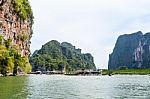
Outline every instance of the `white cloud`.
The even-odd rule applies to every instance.
[[[34,34],[32,40],[31,51],[33,52],[35,50],[40,48],[42,44],[43,44],[50,40],[55,39],[61,42],[63,41],[67,41],[78,47],[82,49],[84,53],[88,52],[92,54],[95,58],[95,62],[98,68],[107,68],[108,58],[109,55],[112,51],[118,36],[124,33],[130,33],[135,32],[141,30],[145,32],[149,32],[150,18],[150,1],[148,0],[37,0],[29,0],[33,9],[35,18],[34,30]]]

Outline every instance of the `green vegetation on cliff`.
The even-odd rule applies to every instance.
[[[0,74],[7,75],[9,73],[13,73],[13,75],[16,75],[17,73],[18,68],[20,68],[26,73],[27,73],[31,71],[31,66],[29,62],[28,57],[22,57],[20,53],[21,53],[20,51],[20,47],[18,45],[14,45],[13,46],[12,41],[11,39],[5,40],[4,41],[2,36],[0,36]]]
[[[24,20],[28,18],[33,18],[33,13],[30,5],[28,0],[12,0],[11,2],[13,5],[14,11]],[[33,20],[32,19],[32,21],[33,21]]]
[[[49,70],[50,71],[57,70],[61,71],[65,70],[65,73],[71,73],[77,70],[86,69],[96,69],[95,64],[94,64],[92,55],[88,53],[87,54],[83,54],[81,53],[81,49],[76,49],[72,44],[65,42],[61,43],[61,44],[57,41],[55,40],[53,40],[43,45],[41,49],[34,52],[30,59],[30,61],[33,67],[33,71],[42,70],[40,71],[45,71]]]

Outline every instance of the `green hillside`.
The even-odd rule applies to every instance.
[[[30,61],[32,65],[33,69],[33,71],[41,70],[42,71],[51,71],[56,70],[61,71],[65,71],[65,73],[70,73],[77,70],[90,69],[95,70],[96,68],[93,59],[92,55],[88,53],[87,54],[83,54],[81,53],[81,49],[76,49],[72,44],[65,42],[61,43],[57,42],[59,41],[53,40],[43,45],[41,49],[34,52],[32,56],[30,57]]]

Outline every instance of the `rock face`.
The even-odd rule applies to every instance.
[[[32,36],[32,32],[33,16],[32,10],[29,4],[28,0],[0,0],[0,74],[5,75],[3,76],[11,74],[15,75],[19,74],[28,73],[32,70],[31,65],[28,58],[30,54],[30,44],[31,44],[30,40]]]
[[[60,71],[65,70],[66,73],[72,72],[78,70],[86,69],[90,69],[95,70],[96,68],[94,62],[93,56],[91,54],[87,53],[88,54],[83,54],[81,53],[81,49],[76,49],[76,47],[71,44],[67,42],[59,43],[58,41],[54,40],[53,40],[42,46],[43,47],[39,50],[36,50],[32,56],[31,56],[30,60],[33,67],[33,71],[42,70],[40,71],[45,71],[50,70],[50,71],[54,70],[58,70]]]
[[[115,45],[115,47],[112,54],[109,55],[109,61],[108,68],[111,70],[113,70],[127,68],[131,69],[136,68],[150,68],[150,33],[146,33],[144,36],[143,33],[140,31],[132,34],[127,34],[119,36],[119,37]]]
[[[30,43],[31,45],[30,39],[32,36],[32,32],[33,16],[31,8],[29,4],[28,0],[0,0],[0,35],[3,36],[4,40],[6,40],[11,39],[13,44],[19,45],[20,47],[22,56],[28,56],[30,53]]]

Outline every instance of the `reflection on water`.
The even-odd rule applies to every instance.
[[[27,90],[28,91],[27,89],[26,91],[27,86],[27,82],[26,78],[28,77],[25,76],[21,76],[17,77],[0,77],[0,99],[26,99],[28,94]]]
[[[31,76],[13,77],[0,77],[0,99],[144,99],[149,99],[150,97],[150,76],[144,75],[135,75],[125,76],[117,75],[109,77],[110,76],[69,76],[49,75],[29,75]]]

